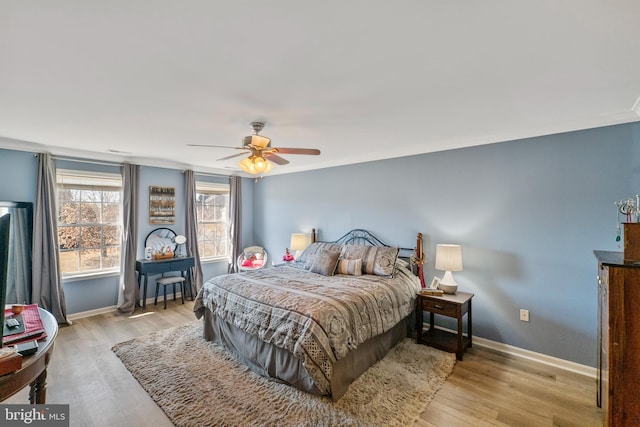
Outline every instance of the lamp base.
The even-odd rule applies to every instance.
[[[449,294],[456,294],[458,285],[453,278],[451,271],[446,271],[445,274],[438,284],[438,286],[444,293]]]

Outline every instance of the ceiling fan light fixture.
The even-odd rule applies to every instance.
[[[241,169],[250,174],[255,174],[259,173],[255,170],[251,157],[247,157],[238,163],[238,165]]]
[[[269,172],[274,168],[274,164],[268,160],[261,156],[257,155],[253,155],[246,158],[239,162],[238,166],[247,173],[256,175],[261,173],[265,174]]]

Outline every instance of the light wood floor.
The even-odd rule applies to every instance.
[[[462,362],[457,362],[454,370],[443,387],[417,422],[415,426],[602,426],[600,410],[595,406],[595,380],[536,363],[515,358],[510,358],[477,346],[466,353]],[[159,427],[172,425],[170,421],[129,373],[110,349],[114,344],[195,319],[191,310],[193,302],[187,302],[183,305],[170,301],[167,310],[149,305],[147,314],[141,315],[139,308],[134,317],[106,314],[76,320],[74,326],[60,328],[48,374],[47,403],[69,403],[71,426],[150,426]],[[28,403],[28,390],[24,390],[2,403]],[[185,357],[198,357],[185,351]]]

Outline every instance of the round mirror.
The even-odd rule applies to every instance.
[[[153,230],[148,234],[145,240],[145,248],[150,248],[152,253],[165,253],[168,247],[174,254],[178,245],[174,240],[177,235],[173,230],[165,227],[161,227]]]

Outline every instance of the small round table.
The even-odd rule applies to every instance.
[[[0,401],[3,401],[16,393],[29,384],[30,386],[29,400],[31,404],[42,404],[46,403],[46,386],[47,368],[53,352],[54,342],[58,332],[58,325],[54,316],[46,310],[39,308],[39,313],[48,338],[38,342],[38,351],[32,355],[24,357],[22,361],[22,366],[20,370],[0,377]]]

